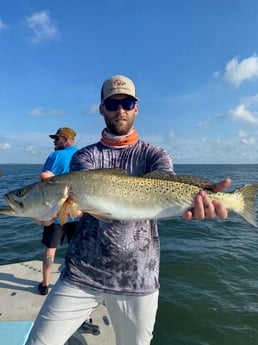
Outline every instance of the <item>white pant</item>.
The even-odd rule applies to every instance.
[[[134,296],[111,294],[87,289],[81,289],[73,286],[59,279],[55,286],[51,291],[41,309],[33,327],[26,345],[63,345],[70,337],[90,315],[95,308],[100,304],[105,305],[109,313],[116,337],[116,345],[149,345],[152,338],[152,333],[154,326],[158,302],[158,291],[145,296]]]

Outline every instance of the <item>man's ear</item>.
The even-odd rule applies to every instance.
[[[136,102],[135,109],[135,115],[137,115],[139,110],[138,104]]]
[[[104,105],[100,104],[99,107],[99,113],[104,116],[105,115],[104,112]]]

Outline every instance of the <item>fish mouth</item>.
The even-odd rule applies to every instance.
[[[11,198],[7,193],[6,195],[5,193],[4,198],[14,212],[18,209],[23,209],[24,207],[23,203],[13,199],[14,198]]]

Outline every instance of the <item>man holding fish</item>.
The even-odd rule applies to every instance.
[[[66,258],[65,267],[62,275],[48,296],[36,320],[26,345],[63,345],[99,304],[103,304],[107,307],[114,329],[117,345],[150,345],[158,304],[160,246],[156,219],[125,220],[121,219],[107,221],[104,213],[100,214],[89,208],[81,216],[79,227],[70,244]],[[117,75],[105,80],[101,90],[101,103],[99,107],[100,114],[104,117],[106,127],[102,132],[100,142],[81,149],[75,153],[71,161],[70,170],[74,171],[116,168],[126,170],[129,175],[139,176],[159,170],[170,174],[174,174],[172,161],[167,152],[160,148],[142,141],[134,127],[135,118],[138,113],[138,102],[133,81],[123,75]],[[217,216],[223,219],[227,217],[227,209],[218,201],[211,201],[206,192],[202,191],[196,195],[193,210],[184,211],[184,218],[189,220],[193,218],[200,220]],[[214,186],[214,192],[219,191],[229,186],[231,180],[227,179]],[[124,196],[130,192],[123,189]]]

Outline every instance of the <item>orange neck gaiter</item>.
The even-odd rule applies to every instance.
[[[107,128],[105,128],[102,132],[101,143],[107,146],[115,148],[123,148],[134,144],[139,140],[139,136],[136,130],[133,127],[132,130],[127,135],[119,136],[114,135],[108,132]]]

